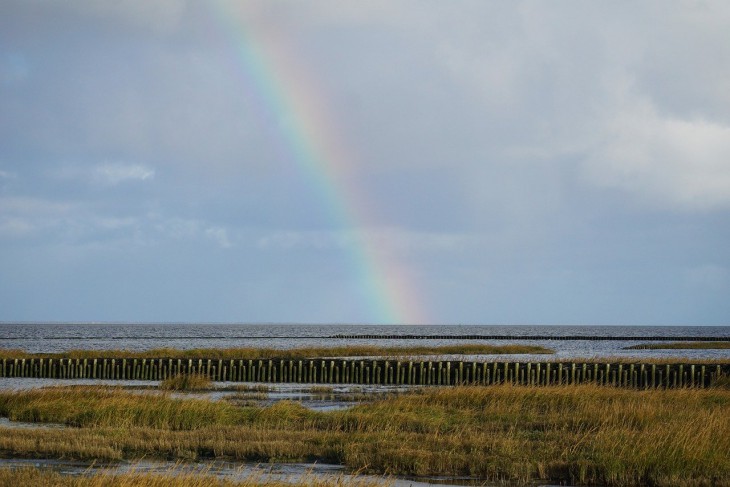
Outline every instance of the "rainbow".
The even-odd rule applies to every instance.
[[[259,110],[277,126],[277,134],[286,149],[288,157],[320,197],[335,227],[352,236],[352,242],[348,247],[351,272],[359,284],[362,299],[369,314],[368,323],[409,324],[428,323],[423,303],[418,298],[416,281],[410,271],[388,246],[372,229],[377,227],[378,220],[372,209],[373,205],[352,176],[352,169],[357,163],[357,156],[345,143],[345,139],[338,131],[333,114],[329,112],[326,97],[317,87],[321,85],[306,67],[298,63],[288,50],[290,45],[285,36],[268,25],[265,31],[231,3],[213,0],[210,4],[214,25],[220,28],[235,52],[237,69],[259,97]]]

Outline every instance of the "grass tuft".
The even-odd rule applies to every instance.
[[[161,381],[158,389],[170,391],[198,391],[209,390],[213,388],[212,380],[209,377],[202,374],[178,374]]]

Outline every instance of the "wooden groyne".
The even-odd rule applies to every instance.
[[[518,384],[525,385],[551,385],[592,383],[635,388],[709,387],[721,376],[730,376],[730,364],[690,363],[665,364],[647,363],[545,362],[488,362],[362,359],[185,359],[160,358],[156,359],[133,358],[31,358],[27,359],[0,359],[0,378],[100,379],[117,380],[160,380],[182,373],[203,374],[216,381],[248,382],[404,385]]]

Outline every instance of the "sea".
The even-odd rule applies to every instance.
[[[730,338],[730,326],[577,326],[517,325],[416,325],[327,324],[163,323],[32,323],[0,322],[0,349],[19,349],[33,353],[51,353],[82,349],[89,350],[123,349],[133,351],[141,351],[158,348],[194,349],[243,347],[285,349],[307,347],[369,345],[407,348],[418,345],[434,346],[472,343],[541,345],[555,351],[551,359],[603,358],[608,357],[666,358],[677,357],[692,359],[730,359],[730,350],[626,350],[629,346],[647,343],[647,339],[664,337],[669,341],[677,341],[685,337]],[[526,360],[545,359],[545,355],[535,356],[525,355],[512,356],[509,360]],[[500,339],[473,339],[487,336]],[[482,355],[478,358],[488,359],[493,357]]]

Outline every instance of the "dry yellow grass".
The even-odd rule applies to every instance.
[[[26,420],[44,420],[84,426],[65,430],[1,430],[0,451],[11,455],[117,459],[122,458],[159,457],[184,459],[221,458],[257,461],[331,461],[378,473],[422,475],[471,475],[486,479],[525,482],[541,480],[604,485],[728,485],[730,474],[730,391],[722,389],[638,391],[590,386],[542,388],[495,386],[479,387],[430,388],[342,411],[316,413],[292,402],[281,402],[267,408],[249,407],[238,408],[225,403],[176,399],[163,395],[144,397],[120,391],[97,391],[61,389],[0,394],[0,414]]]
[[[169,396],[152,393],[130,393],[117,388],[88,386],[38,388],[37,389],[18,393],[8,392],[0,392],[0,415],[19,421],[64,423],[72,426],[95,427],[124,427],[145,426],[158,429],[179,430],[190,430],[217,424],[232,424],[243,411],[226,403],[195,399],[174,399]]]
[[[160,390],[177,391],[199,391],[212,389],[213,383],[209,377],[202,374],[177,374],[161,381],[158,386]]]

